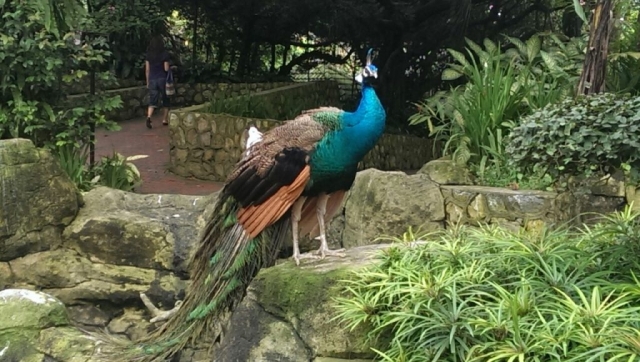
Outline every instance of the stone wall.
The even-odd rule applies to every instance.
[[[485,224],[496,225],[512,229],[538,229],[544,226],[553,227],[566,223],[580,224],[592,222],[600,216],[596,214],[605,214],[620,210],[633,200],[634,206],[640,202],[640,189],[630,186],[625,194],[625,184],[612,179],[602,180],[592,186],[561,193],[531,190],[518,190],[474,185],[469,172],[456,166],[450,161],[440,159],[429,162],[413,176],[400,172],[384,172],[372,169],[359,172],[341,211],[328,232],[333,240],[338,240],[334,245],[348,248],[378,242],[383,243],[389,240],[379,236],[397,237],[411,228],[415,232],[442,229],[459,223],[473,225]]]
[[[200,84],[182,83],[176,85],[176,94],[170,97],[172,108],[182,107],[206,103],[211,98],[222,94],[227,97],[231,97],[263,91],[292,84],[291,82],[281,82],[279,83],[226,83]],[[115,121],[121,121],[144,116],[149,99],[149,94],[146,86],[137,85],[126,88],[111,89],[104,91],[111,96],[119,95],[122,101],[122,107],[108,114],[109,118]],[[81,106],[83,99],[88,95],[85,93],[68,96],[72,105]]]
[[[171,111],[170,116],[170,170],[180,176],[209,180],[224,181],[239,160],[243,151],[246,138],[245,133],[249,126],[255,125],[262,133],[282,123],[282,121],[242,117],[225,114],[214,114],[206,113],[206,106],[197,106]],[[359,169],[376,168],[382,170],[416,170],[433,158],[433,145],[431,140],[405,135],[384,134],[378,143],[362,162]],[[265,92],[261,95],[269,97],[277,104],[277,99],[281,99],[281,95],[295,98],[307,106],[302,109],[309,109],[324,105],[337,104],[338,96],[337,88],[330,83],[326,85],[300,84]],[[315,94],[329,94],[321,97],[305,98]],[[320,87],[315,91],[308,91],[309,87]]]

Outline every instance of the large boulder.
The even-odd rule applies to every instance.
[[[78,211],[81,198],[75,186],[61,168],[57,160],[46,150],[36,148],[30,140],[22,139],[0,140],[0,261],[6,261],[34,252],[47,250],[61,243],[61,230],[72,221]]]
[[[102,187],[97,187],[84,195],[85,205],[71,224],[64,231],[64,246],[90,258],[93,262],[168,271],[172,270],[186,276],[188,262],[192,246],[196,244],[200,233],[214,204],[216,194],[205,196],[191,196],[167,194],[157,194],[143,195]]]
[[[365,343],[364,334],[360,329],[349,333],[338,321],[332,319],[337,313],[333,299],[341,295],[341,280],[349,278],[351,272],[371,264],[376,254],[389,245],[369,245],[347,250],[345,259],[330,257],[324,260],[304,260],[298,268],[292,261],[284,261],[271,268],[261,270],[257,277],[250,284],[247,295],[231,317],[230,326],[215,354],[215,361],[279,361],[283,362],[314,361],[337,361],[359,359],[371,359],[374,355],[369,344]]]
[[[83,334],[71,326],[64,305],[58,300],[51,296],[41,292],[19,289],[7,289],[0,292],[0,361],[7,361],[41,362],[50,361],[73,362],[90,362],[97,344],[96,340]]]
[[[9,262],[15,284],[30,289],[40,289],[56,297],[69,306],[83,305],[89,303],[96,305],[124,305],[137,304],[140,300],[139,293],[144,292],[162,306],[172,306],[187,283],[171,273],[150,269],[94,262],[89,257],[81,255],[73,250],[61,248],[53,251],[48,251],[32,254]],[[78,317],[86,316],[87,318],[79,321],[87,325],[93,325],[96,317],[94,313],[77,313]]]
[[[445,217],[444,200],[438,184],[434,182],[425,174],[408,175],[403,172],[385,172],[374,169],[369,169],[358,173],[345,205],[345,224],[342,236],[342,245],[347,248],[379,242],[390,242],[386,240],[378,241],[377,237],[386,236],[394,237],[405,233],[410,226],[414,231],[428,231],[443,228]]]

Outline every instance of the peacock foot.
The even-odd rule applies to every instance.
[[[317,256],[318,254],[320,259],[323,259],[328,256],[345,257],[346,257],[345,250],[347,250],[343,248],[341,249],[334,249],[322,248],[322,247],[313,253]]]
[[[303,253],[305,254],[294,253],[293,258],[296,264],[296,266],[299,266],[300,264],[300,260],[305,259],[320,259],[320,256],[312,254],[313,253]]]

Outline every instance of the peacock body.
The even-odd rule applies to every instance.
[[[373,147],[384,131],[386,114],[372,86],[364,82],[361,100],[359,106],[355,112],[347,112],[335,109],[318,112],[311,114],[315,121],[333,127],[317,144],[315,150],[310,154],[311,177],[303,196],[316,196],[321,193],[330,193],[341,190],[348,190],[354,182],[358,164]]]
[[[300,116],[255,138],[221,191],[212,215],[200,237],[200,242],[190,265],[192,281],[181,307],[163,326],[133,347],[119,350],[102,348],[103,353],[111,353],[109,360],[163,361],[199,338],[204,333],[216,339],[221,336],[232,311],[244,296],[248,285],[261,268],[273,265],[282,246],[292,231],[295,261],[298,265],[302,258],[322,258],[328,255],[341,255],[341,250],[328,250],[325,232],[325,219],[329,219],[338,209],[346,192],[352,185],[356,175],[358,164],[373,147],[384,131],[386,113],[369,81],[377,77],[377,69],[371,63],[369,51],[366,65],[357,78],[362,84],[362,98],[355,112],[346,112],[337,108],[325,107],[303,112]],[[297,243],[300,235],[320,236],[321,246],[317,254],[300,254]]]

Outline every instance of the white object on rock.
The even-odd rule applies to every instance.
[[[57,303],[58,301],[52,297],[46,294],[41,292],[23,289],[7,289],[0,291],[0,299],[6,301],[11,298],[26,299],[33,303],[38,304],[44,304],[52,302]]]

